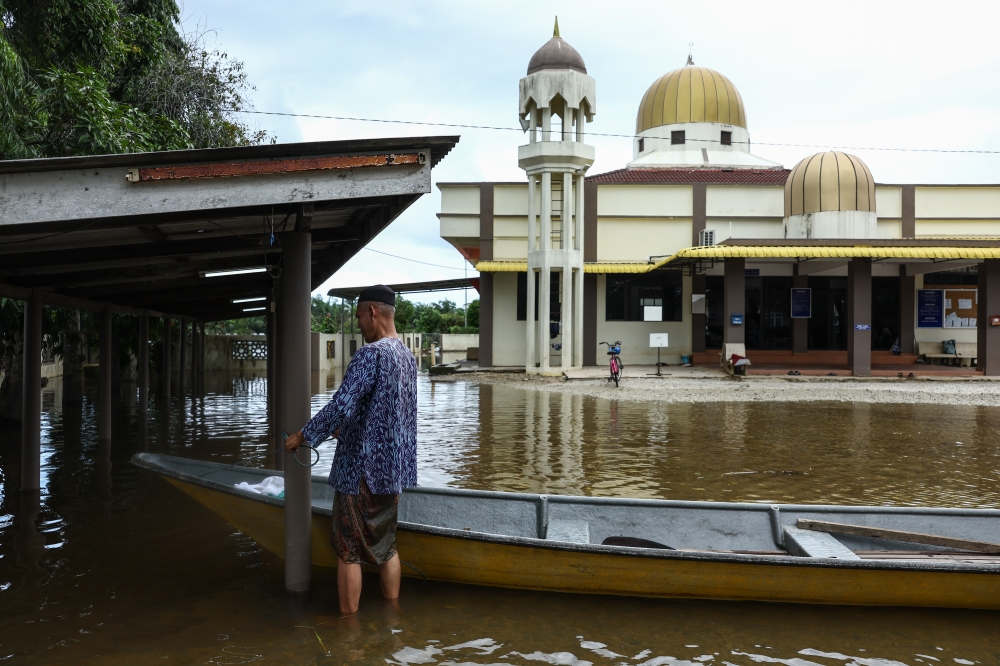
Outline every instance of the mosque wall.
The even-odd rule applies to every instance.
[[[708,186],[706,190],[706,216],[711,217],[753,217],[784,218],[784,188],[772,186]]]
[[[619,339],[622,343],[622,359],[628,376],[628,365],[652,365],[656,363],[657,349],[649,347],[649,334],[654,333],[668,333],[670,346],[661,350],[660,357],[662,362],[679,365],[681,355],[691,355],[691,327],[692,323],[691,308],[692,281],[690,277],[683,277],[683,320],[678,322],[646,322],[606,321],[606,300],[607,276],[599,275],[597,281],[597,340],[612,342]],[[606,349],[600,348],[597,354],[598,365],[606,364]]]
[[[917,218],[947,219],[962,218],[1000,218],[1000,186],[960,186],[948,187],[918,186],[915,190],[915,213]]]
[[[509,366],[524,366],[526,358],[526,322],[517,320],[517,273],[496,273],[494,279],[493,356],[493,365],[498,367]]]
[[[598,218],[598,262],[648,261],[651,256],[666,256],[674,253],[680,249],[690,247],[692,235],[692,220],[686,219],[637,218]]]
[[[599,217],[611,216],[622,217],[636,216],[645,217],[682,217],[689,218],[693,215],[692,189],[691,185],[616,185],[601,184],[598,189],[598,200],[597,213]]]

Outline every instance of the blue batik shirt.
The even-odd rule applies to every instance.
[[[316,447],[339,428],[338,442],[329,482],[339,493],[358,494],[362,473],[372,494],[399,494],[402,489],[417,485],[416,434],[417,423],[416,364],[414,357],[398,338],[387,337],[364,346],[356,352],[349,365],[341,385],[329,403],[316,414],[302,430],[305,440]]]

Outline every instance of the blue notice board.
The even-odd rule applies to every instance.
[[[811,318],[811,288],[791,288],[791,318]]]
[[[917,291],[917,327],[942,328],[944,321],[944,307],[943,290],[935,289],[926,290],[922,289]]]

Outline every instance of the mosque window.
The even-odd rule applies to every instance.
[[[644,305],[662,306],[662,321],[683,321],[683,289],[681,273],[674,271],[639,275],[608,275],[606,281],[606,321],[644,321]]]
[[[644,151],[644,138],[640,138],[638,141],[638,150],[640,153]]]
[[[560,305],[561,293],[560,282],[561,272],[552,271],[550,275],[550,321],[560,321],[561,309]],[[527,321],[527,273],[517,273],[517,296],[516,317],[518,321]],[[540,276],[536,275],[535,286],[535,306],[534,319],[538,320],[539,288]]]
[[[721,145],[732,145],[732,131],[721,131],[721,137],[720,141]]]
[[[671,145],[681,145],[685,144],[685,133],[684,129],[679,131],[671,131]]]

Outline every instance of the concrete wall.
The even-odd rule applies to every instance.
[[[258,341],[266,342],[266,335],[206,335],[205,346],[205,372],[216,371],[266,373],[267,367],[267,359],[257,360],[233,360],[232,355],[232,343],[237,340]],[[173,372],[177,372],[179,356],[176,345],[175,345],[171,358],[174,367]],[[188,361],[190,364],[191,349],[189,343],[188,352]]]
[[[662,363],[679,364],[681,355],[690,355],[692,350],[691,331],[691,277],[683,277],[683,309],[682,322],[647,322],[607,321],[605,317],[606,309],[606,276],[600,274],[598,278],[597,297],[597,341],[613,342],[619,339],[622,343],[622,360],[626,368],[630,365],[650,365],[655,363],[657,358],[657,349],[649,347],[649,334],[654,333],[669,333],[670,347],[659,350]],[[606,363],[606,347],[599,345],[597,355],[598,366]]]

